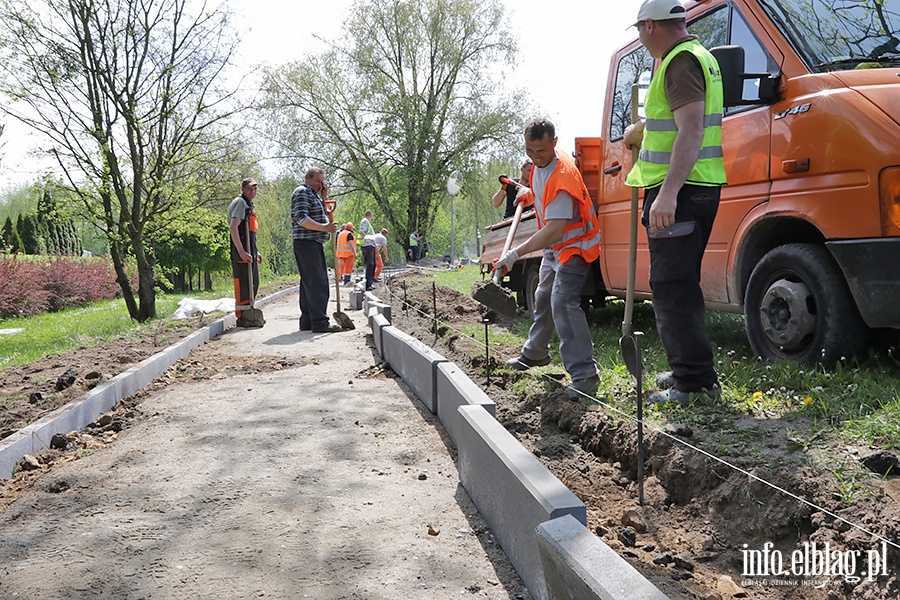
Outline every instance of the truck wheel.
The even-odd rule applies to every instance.
[[[752,349],[762,358],[794,360],[801,362],[818,362],[829,368],[843,357],[850,358],[862,352],[865,346],[867,328],[861,318],[840,270],[829,252],[823,246],[810,244],[788,244],[774,249],[767,253],[754,269],[748,282],[744,305],[747,333]]]
[[[540,261],[526,265],[525,275],[523,279],[524,285],[525,304],[531,315],[534,316],[535,306],[535,298],[536,290],[538,286],[540,269]]]

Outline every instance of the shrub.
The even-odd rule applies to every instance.
[[[4,282],[0,288],[0,318],[30,316],[47,311],[55,311],[99,300],[115,298],[118,290],[113,269],[108,260],[96,258],[86,258],[58,257],[39,260],[23,260],[15,257],[9,258],[0,258],[0,281]]]
[[[49,309],[49,292],[44,289],[44,274],[40,265],[34,262],[19,260],[15,257],[9,259],[0,257],[0,279],[3,283],[0,287],[0,318],[6,318],[36,315]]]
[[[56,257],[48,260],[45,266],[45,277],[44,288],[49,294],[49,311],[56,311],[94,301],[114,298],[119,288],[115,282],[115,275],[109,262],[102,259],[86,259],[66,257]]]

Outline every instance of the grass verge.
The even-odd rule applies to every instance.
[[[80,307],[23,318],[0,320],[0,330],[11,330],[15,332],[0,334],[0,369],[8,366],[28,363],[47,355],[59,354],[82,347],[90,347],[126,334],[139,334],[141,330],[155,323],[163,322],[174,313],[180,300],[187,297],[207,300],[233,296],[233,290],[225,285],[217,285],[212,292],[197,292],[174,294],[158,293],[156,299],[157,318],[142,324],[131,320],[123,299],[91,303]],[[277,284],[288,280],[283,278],[265,282],[261,285]]]

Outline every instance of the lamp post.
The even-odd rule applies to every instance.
[[[454,202],[454,197],[458,194],[461,189],[462,181],[462,176],[459,170],[454,170],[447,179],[447,191],[450,195],[451,229],[451,245],[450,262],[449,267],[452,268],[455,257],[455,225]]]

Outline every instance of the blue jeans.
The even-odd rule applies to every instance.
[[[560,264],[552,250],[545,249],[540,267],[538,287],[535,293],[535,309],[534,320],[522,352],[524,357],[538,361],[549,356],[549,344],[555,329],[560,339],[560,354],[565,368],[574,382],[596,376],[597,370],[593,357],[593,345],[585,313],[581,307],[581,291],[589,272],[589,265],[580,257],[574,257],[564,264]]]
[[[300,328],[326,326],[330,323],[327,313],[327,306],[330,290],[324,253],[323,244],[313,240],[293,239],[293,245],[294,253],[300,275],[299,303],[300,307]]]

